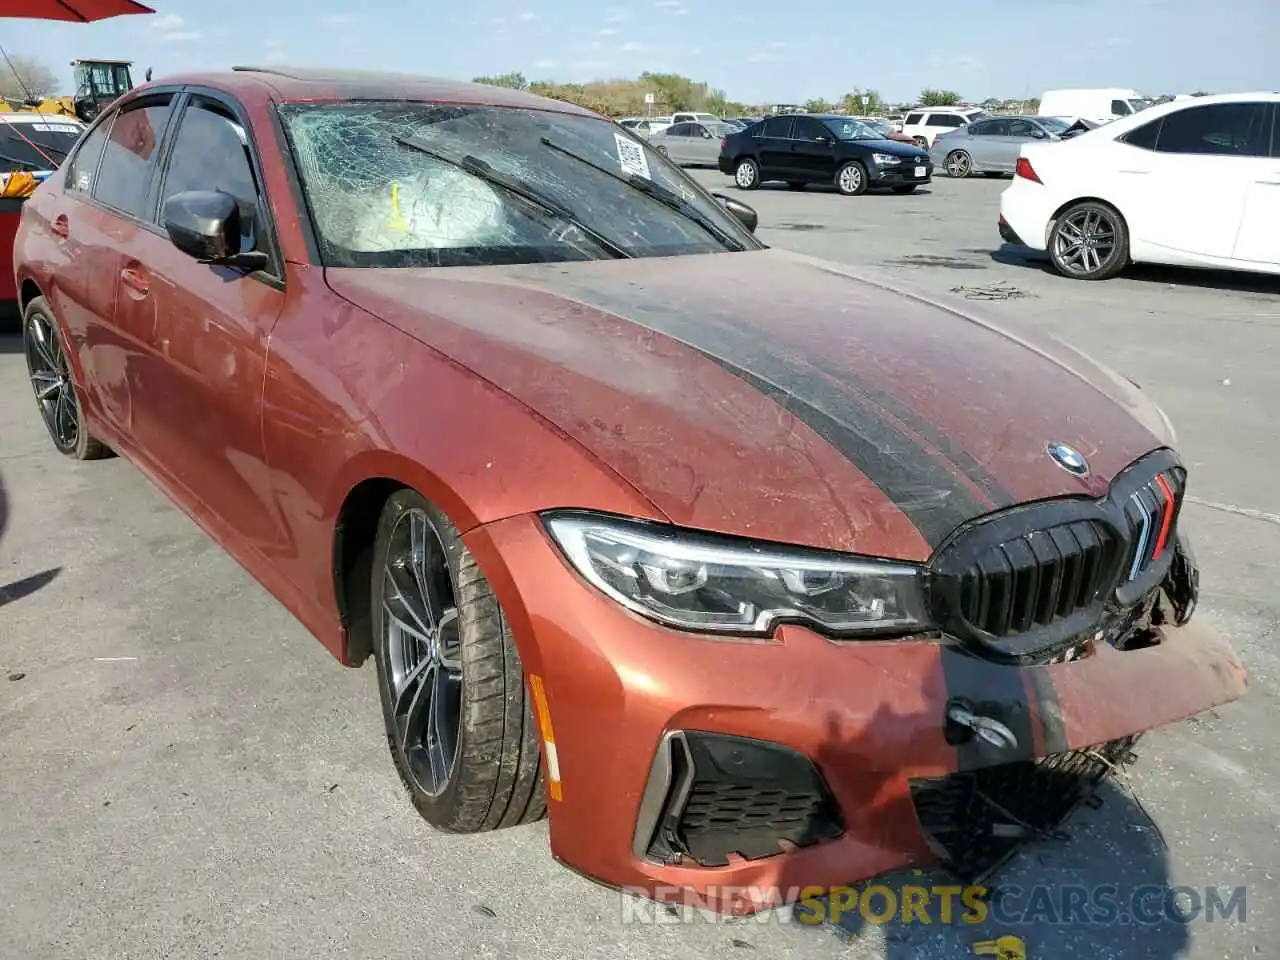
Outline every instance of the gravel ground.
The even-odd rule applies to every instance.
[[[882,271],[929,292],[959,292],[1011,327],[1049,329],[1142,383],[1174,420],[1192,475],[1187,518],[1205,572],[1201,615],[1230,636],[1250,668],[1254,688],[1242,702],[1145,740],[1132,779],[1139,802],[1119,789],[1072,821],[1070,841],[1029,847],[1000,878],[1010,889],[1032,885],[1156,884],[1245,889],[1246,920],[1139,925],[1038,922],[1023,926],[969,925],[785,924],[776,917],[730,924],[625,922],[621,899],[552,863],[543,825],[476,838],[447,837],[428,828],[405,801],[385,751],[372,669],[344,670],[267,594],[123,461],[74,464],[54,454],[33,409],[16,340],[0,336],[0,464],[13,512],[0,556],[0,958],[246,957],[475,958],[707,958],[728,955],[810,958],[936,958],[971,955],[974,941],[1012,931],[1025,939],[1030,957],[1237,957],[1274,954],[1279,932],[1274,872],[1280,861],[1280,759],[1270,724],[1278,683],[1275,639],[1280,593],[1273,560],[1280,552],[1274,410],[1280,387],[1280,281],[1150,270],[1099,285],[1061,280],[997,241],[998,181],[941,181],[917,195],[846,198],[822,190],[739,193],[717,172],[697,177],[758,207],[765,242]]]

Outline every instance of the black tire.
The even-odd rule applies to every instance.
[[[926,137],[920,136],[915,136],[911,139],[915,145],[923,149],[929,149],[929,143]]]
[[[1109,279],[1121,273],[1129,264],[1129,248],[1127,226],[1122,215],[1114,207],[1094,201],[1084,201],[1073,204],[1062,211],[1055,221],[1048,240],[1048,250],[1051,262],[1058,273],[1069,278],[1093,281]],[[1093,244],[1085,246],[1082,241],[1092,237]]]
[[[1002,178],[1007,175],[999,172],[984,172],[983,176],[987,178]]]
[[[895,186],[891,188],[893,193],[901,195],[911,194],[915,191],[918,185],[914,184],[903,185]]]
[[[944,168],[950,178],[967,178],[973,173],[972,157],[964,150],[952,150],[946,157],[944,161]]]
[[[741,190],[757,190],[761,182],[761,173],[759,165],[753,158],[743,157],[736,162],[734,170],[734,183]]]
[[[523,669],[508,623],[490,586],[450,520],[414,490],[402,489],[388,498],[379,521],[374,547],[370,606],[379,689],[387,737],[395,766],[415,808],[433,827],[453,833],[476,833],[534,822],[545,816],[546,804],[542,781],[540,743],[528,698]],[[406,750],[395,705],[388,615],[383,601],[389,560],[399,544],[403,524],[426,520],[423,543],[439,545],[441,593],[447,581],[456,615],[455,653],[460,675],[457,693],[456,752],[451,772],[443,786],[429,790]],[[436,634],[443,650],[443,632]]]
[[[796,181],[788,181],[788,188],[793,191],[801,191],[805,189],[807,183]]]
[[[848,161],[840,167],[835,176],[835,185],[841,194],[847,196],[858,196],[866,193],[869,188],[869,178],[865,167],[860,161]]]
[[[67,357],[66,341],[60,326],[43,297],[36,297],[29,302],[23,312],[22,328],[24,349],[29,377],[44,424],[54,446],[59,452],[76,460],[95,460],[112,456],[112,451],[92,434],[85,415],[81,396]]]
[[[659,154],[665,158],[669,158],[669,154],[667,149],[663,146],[659,146],[655,148]]]

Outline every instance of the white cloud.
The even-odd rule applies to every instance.
[[[774,41],[769,43],[769,47],[776,49],[784,49],[789,45],[785,42],[779,41]]]
[[[498,16],[493,18],[489,21],[491,25],[496,26],[500,26],[506,24],[506,18],[503,16]]]
[[[549,59],[535,61],[534,67],[538,69],[555,69],[558,65],[558,61]]]
[[[679,16],[684,16],[689,14],[689,8],[681,7],[674,10],[673,9],[673,13]]]
[[[624,52],[643,52],[648,48],[643,44],[632,41],[621,45],[620,50]]]
[[[600,36],[610,36],[615,35],[619,32],[617,29],[610,27],[606,27],[599,30],[598,32]]]
[[[753,63],[778,62],[787,62],[794,59],[788,54],[762,52],[752,54],[747,57],[747,61]]]
[[[535,20],[535,14],[527,11],[519,14],[517,19],[524,22],[529,22]]]
[[[200,31],[188,29],[183,18],[175,14],[166,14],[151,22],[151,26],[159,32],[160,39],[165,42],[179,42],[199,39],[202,35]]]
[[[627,21],[632,18],[632,14],[630,10],[621,8],[612,11],[605,22],[612,23],[619,23]]]
[[[344,26],[352,23],[354,19],[350,16],[345,14],[330,14],[322,17],[321,22],[327,26]]]

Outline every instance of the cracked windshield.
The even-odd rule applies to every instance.
[[[479,0],[416,5],[394,0],[0,0],[0,960],[1280,960],[1280,442],[1280,121],[1279,0],[1076,0],[963,10],[944,0],[779,7],[764,0]]]

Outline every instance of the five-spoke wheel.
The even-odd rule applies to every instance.
[[[1114,276],[1123,270],[1128,262],[1128,245],[1127,228],[1123,219],[1113,207],[1093,201],[1086,201],[1069,206],[1056,220],[1049,238],[1049,254],[1055,270],[1066,276],[1088,280],[1102,280]]]
[[[96,459],[110,454],[110,450],[91,434],[79,401],[74,380],[59,328],[43,297],[35,297],[24,310],[23,335],[24,347],[29,377],[42,417],[53,444],[62,453],[80,460]]]

